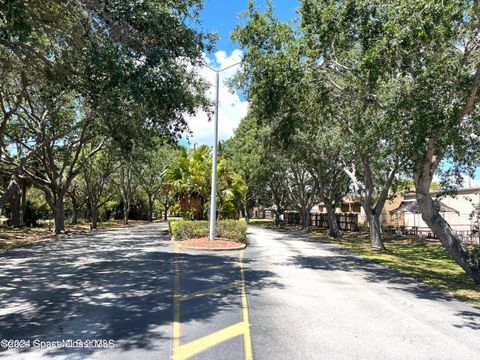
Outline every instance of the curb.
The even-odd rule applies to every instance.
[[[188,246],[177,244],[174,245],[180,249],[192,250],[201,251],[228,251],[241,250],[245,249],[247,245],[245,244],[243,244],[239,246],[227,248],[208,248],[198,247]]]

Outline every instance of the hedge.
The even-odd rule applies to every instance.
[[[178,241],[195,238],[205,237],[209,237],[209,221],[202,221],[172,220],[169,223],[169,228],[172,239]],[[223,238],[243,243],[246,243],[246,235],[247,225],[244,220],[221,220],[216,222],[216,237]]]

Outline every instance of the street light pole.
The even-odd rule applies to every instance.
[[[241,63],[241,61],[226,67],[222,69],[215,69],[205,64],[206,67],[210,69],[216,73],[216,93],[215,108],[214,139],[212,159],[211,189],[210,206],[210,225],[209,240],[215,240],[216,220],[216,209],[217,167],[217,159],[218,137],[219,98],[219,74],[223,71],[237,65]]]
[[[217,158],[218,136],[218,120],[219,98],[219,72],[221,71],[216,71],[216,92],[215,113],[214,136],[213,152],[212,157],[212,163],[211,186],[210,211],[210,223],[209,240],[215,240],[216,215],[216,191],[217,169]]]

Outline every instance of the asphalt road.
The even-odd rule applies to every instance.
[[[415,281],[349,254],[328,243],[313,242],[301,236],[251,227],[249,231],[249,247],[244,251],[209,253],[176,250],[168,238],[165,224],[152,224],[95,233],[91,235],[52,241],[0,254],[0,340],[22,340],[30,346],[22,349],[0,349],[0,359],[76,358],[107,359],[288,359],[471,359],[480,356],[480,310]],[[73,347],[56,347],[46,343],[67,340],[82,340]],[[97,347],[85,346],[92,339]]]

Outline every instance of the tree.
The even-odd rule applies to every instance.
[[[268,150],[265,147],[268,136],[270,135],[268,127],[259,125],[252,113],[249,113],[241,122],[239,126],[235,131],[234,136],[224,143],[224,154],[226,159],[231,161],[235,171],[241,175],[247,186],[247,190],[245,193],[245,205],[244,214],[248,223],[252,215],[252,210],[255,205],[261,204],[264,196],[265,189],[264,184],[261,180],[264,165],[262,161],[264,152]]]
[[[438,172],[441,161],[446,160],[454,165],[449,172],[459,174],[472,171],[478,164],[477,150],[480,146],[479,113],[477,105],[480,99],[480,42],[479,38],[480,20],[477,0],[466,2],[451,2],[443,6],[432,7],[425,18],[430,24],[435,19],[443,19],[440,23],[433,22],[433,33],[426,33],[422,41],[413,41],[414,50],[411,56],[406,59],[408,75],[402,79],[404,86],[398,89],[400,94],[407,96],[406,101],[400,102],[398,112],[404,113],[410,123],[409,144],[412,150],[410,156],[416,187],[417,200],[421,210],[423,219],[439,239],[450,254],[476,283],[480,285],[480,260],[455,233],[439,212],[435,204],[435,200],[429,192],[434,176]],[[418,36],[421,30],[416,24],[410,36]],[[410,25],[412,20],[401,19]]]
[[[206,211],[210,205],[209,201],[211,186],[211,165],[212,157],[211,150],[206,144],[192,149],[181,149],[176,165],[170,168],[167,178],[172,188],[176,198],[184,215],[192,217],[196,219],[202,219],[206,217]],[[217,165],[217,217],[235,217],[237,211],[244,206],[244,198],[246,189],[246,185],[239,175],[235,173],[231,164],[224,157],[219,157]]]
[[[218,178],[217,185],[217,217],[225,219],[232,218],[238,218],[238,211],[244,207],[245,201],[245,195],[247,191],[247,186],[241,176],[235,172],[231,163],[223,157],[220,157],[217,166],[217,174]]]
[[[312,175],[302,163],[295,163],[292,161],[288,169],[289,173],[285,174],[290,178],[289,181],[288,192],[290,199],[290,203],[298,210],[303,231],[308,231],[310,223],[310,212],[316,200],[316,189]]]
[[[313,35],[309,38],[322,49],[322,56],[335,60],[336,49],[340,48],[347,54],[360,51],[361,56],[355,62],[356,70],[369,75],[368,82],[364,82],[364,92],[351,94],[354,99],[360,97],[380,106],[386,115],[397,124],[403,124],[401,133],[409,163],[407,169],[413,176],[422,217],[451,255],[476,283],[480,283],[480,261],[455,234],[440,214],[430,193],[431,183],[443,159],[449,161],[451,173],[461,174],[475,166],[477,160],[474,156],[478,147],[478,108],[480,80],[479,8],[478,1],[452,1],[440,2],[416,1],[372,3],[368,1],[344,1],[340,2],[309,0],[303,3],[301,12],[305,31]],[[386,89],[384,99],[379,99],[376,84],[382,84]],[[352,63],[337,63],[335,73],[351,67]]]
[[[137,2],[126,0],[113,2],[93,1],[66,2],[58,0],[48,0],[40,2],[8,1],[0,4],[0,55],[2,60],[0,102],[3,117],[0,126],[0,138],[2,151],[6,135],[10,141],[17,132],[6,134],[7,125],[17,113],[22,105],[29,106],[24,92],[28,89],[35,92],[42,91],[46,85],[60,92],[73,94],[77,103],[88,109],[97,124],[96,135],[112,138],[123,148],[129,149],[133,138],[148,137],[152,132],[160,136],[174,138],[188,127],[184,116],[193,115],[199,107],[208,107],[208,102],[205,96],[206,84],[193,68],[202,61],[203,52],[209,50],[213,37],[197,30],[191,25],[197,21],[201,1],[180,0],[161,4],[154,0]],[[20,176],[25,165],[42,146],[30,146],[12,170],[12,181],[0,202],[7,201],[15,184],[14,176]]]
[[[404,145],[403,134],[404,127],[400,118],[392,115],[385,104],[390,96],[390,79],[383,71],[381,55],[373,51],[372,44],[379,40],[379,24],[374,20],[378,10],[365,1],[347,2],[338,6],[340,11],[334,11],[334,3],[327,1],[305,1],[300,10],[302,16],[301,27],[306,45],[306,53],[315,78],[323,83],[322,92],[326,95],[329,109],[342,131],[342,139],[353,155],[350,159],[350,163],[346,163],[344,169],[351,180],[355,191],[365,211],[371,235],[372,247],[379,249],[385,249],[381,236],[381,223],[380,218],[385,202],[393,190],[398,173],[405,161],[407,149]],[[340,24],[344,18],[358,12],[359,16],[348,20],[349,25]],[[378,59],[376,66],[371,65]]]
[[[292,135],[306,117],[300,108],[307,94],[303,85],[305,72],[301,61],[300,42],[291,24],[280,22],[274,18],[272,6],[268,2],[266,12],[260,13],[250,2],[248,11],[249,19],[245,26],[238,25],[231,37],[246,49],[242,69],[234,80],[234,84],[242,88],[251,104],[251,114],[258,122],[269,126],[270,142],[273,146],[266,147],[265,151],[292,153]],[[293,206],[300,212],[304,229],[308,228],[309,214],[314,200],[315,190],[311,176],[304,166],[305,162],[305,153],[290,159],[279,154],[268,154],[277,158],[268,161],[283,161],[282,165],[274,165],[264,173],[271,177],[265,180],[278,225],[280,215],[288,205]],[[262,164],[266,164],[266,159],[262,159]],[[284,198],[287,193],[289,200]]]
[[[314,181],[315,188],[319,198],[323,203],[326,209],[330,236],[337,238],[342,236],[337,219],[336,209],[340,204],[349,191],[350,182],[344,170],[345,150],[345,144],[341,136],[341,132],[339,128],[334,126],[325,126],[328,122],[322,122],[319,127],[317,113],[314,111],[308,113],[312,115],[305,124],[305,129],[298,138],[299,145],[296,146],[306,153],[305,158],[307,162],[307,167]]]
[[[91,226],[92,230],[97,228],[98,220],[98,210],[113,198],[115,194],[111,186],[113,177],[120,165],[119,164],[117,154],[112,148],[111,144],[96,154],[84,167],[82,172],[86,198],[90,207]],[[87,155],[91,152],[91,148],[85,150],[84,154]]]
[[[251,5],[249,9],[249,20],[244,27],[238,26],[232,36],[246,49],[243,70],[236,79],[236,84],[244,88],[252,104],[252,111],[261,122],[269,124],[272,129],[270,135],[284,152],[297,152],[294,163],[303,162],[315,185],[311,194],[318,192],[327,209],[331,235],[336,237],[340,236],[335,210],[338,203],[346,193],[347,183],[340,158],[343,143],[339,143],[335,138],[321,137],[325,132],[337,137],[341,131],[330,131],[329,128],[334,122],[325,105],[326,88],[305,62],[303,41],[288,23],[281,23],[274,17],[270,4],[265,13],[260,13]],[[301,212],[306,216],[307,211],[302,208]]]
[[[93,109],[107,113],[121,113],[123,105],[132,103],[141,104],[138,108],[142,114],[142,121],[147,120],[151,127],[161,125],[159,130],[167,130],[169,124],[177,131],[186,127],[183,116],[194,111],[197,106],[207,104],[203,93],[205,83],[189,66],[202,62],[202,54],[211,47],[212,35],[202,33],[190,25],[197,21],[201,0],[178,0],[163,4],[153,0],[138,2],[124,0],[115,2],[89,1],[66,2],[58,0],[47,0],[40,3],[27,3],[23,1],[9,1],[1,5],[0,44],[11,64],[20,65],[30,80],[47,78],[50,83],[67,87],[82,94]],[[114,130],[109,118],[105,118],[107,128]],[[123,127],[129,123],[115,124]],[[130,127],[137,122],[130,122]]]
[[[163,218],[165,221],[167,220],[169,211],[171,207],[174,203],[174,196],[172,193],[172,187],[170,183],[166,182],[162,187],[160,192],[159,201],[161,204],[163,208]]]
[[[160,197],[163,191],[165,197],[164,200],[164,209],[168,210],[169,202],[168,197],[169,193],[166,178],[169,165],[176,159],[177,153],[176,149],[173,146],[165,144],[155,143],[153,147],[143,152],[141,161],[136,164],[136,171],[135,171],[139,185],[147,196],[148,208],[148,221],[153,221],[153,210],[155,201]]]
[[[43,191],[52,210],[55,224],[53,233],[58,234],[65,230],[64,219],[64,198],[74,178],[78,175],[85,163],[101,149],[104,139],[95,139],[91,118],[78,105],[73,94],[46,86],[39,89],[32,88],[24,93],[28,103],[21,106],[21,111],[16,114],[15,121],[11,123],[12,133],[11,141],[22,149],[20,153],[32,151],[35,146],[39,150],[33,151],[34,157],[24,165],[21,177],[25,178]],[[81,159],[80,155],[86,144],[94,140],[96,144],[88,155]],[[15,160],[19,154],[5,155],[10,163],[15,164]]]
[[[169,181],[172,185],[176,200],[179,202],[182,211],[186,216],[187,213],[195,219],[201,220],[206,216],[204,208],[209,196],[210,192],[211,152],[210,148],[206,145],[196,146],[192,149],[182,148],[177,159],[177,166],[170,169],[169,176]]]
[[[133,198],[136,191],[139,185],[137,180],[135,176],[135,160],[131,154],[126,158],[122,159],[118,168],[117,173],[116,181],[118,192],[120,196],[122,201],[123,213],[123,224],[127,225],[128,224]]]
[[[67,191],[66,194],[70,199],[72,207],[72,216],[70,222],[70,224],[74,225],[78,223],[78,214],[80,210],[84,207],[87,202],[88,198],[85,194],[85,190],[81,181],[78,181],[78,177],[72,181],[70,187]]]
[[[271,210],[275,217],[275,223],[277,227],[281,225],[281,215],[283,215],[285,211],[291,208],[291,198],[289,190],[288,166],[286,160],[282,155],[282,152],[265,146],[260,162],[263,164],[262,171],[258,173],[258,187],[263,189],[257,193],[258,203],[263,204]]]

